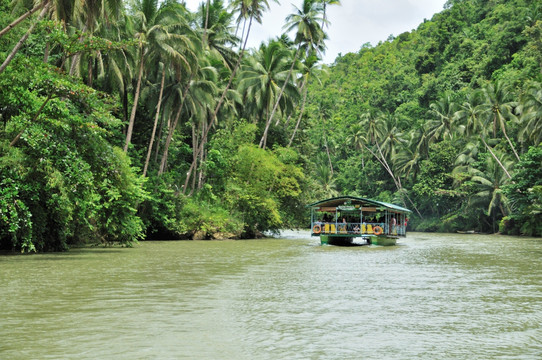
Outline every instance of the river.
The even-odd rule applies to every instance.
[[[66,253],[0,256],[0,359],[470,359],[542,359],[542,239],[481,235],[411,233],[394,247],[344,247],[322,246],[305,232],[286,231],[279,238],[243,241],[211,241],[143,242],[130,249],[110,248],[73,249]]]

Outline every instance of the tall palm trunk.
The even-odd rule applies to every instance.
[[[505,137],[516,158],[519,162],[520,160],[520,158],[516,150],[507,134],[504,123],[502,123],[501,126],[501,130],[502,130]]]
[[[166,67],[164,63],[164,69],[163,67],[160,89],[159,96],[157,106],[156,114],[150,141],[148,149],[145,163],[143,173],[143,177],[147,176],[146,175],[151,155],[157,127],[161,107],[163,91],[165,82]]]
[[[207,0],[206,7],[206,14],[204,28],[204,33],[202,39],[202,44],[204,48],[207,43],[207,36],[208,24],[209,14],[210,0]]]
[[[267,121],[266,126],[264,132],[260,141],[259,147],[265,149],[266,146],[267,136],[269,128],[279,104],[282,96],[293,71],[296,62],[300,52],[300,47],[297,48],[294,58],[286,79],[280,91],[272,111]]]
[[[23,44],[28,38],[29,36],[32,32],[35,26],[43,17],[46,13],[49,5],[48,1],[47,3],[43,8],[35,22],[33,23],[27,31],[18,42],[12,50],[11,52],[5,60],[0,67],[0,75],[13,59],[16,54]]]
[[[78,64],[79,64],[81,56],[81,54],[80,53],[76,53],[72,58],[69,73],[69,75],[72,76],[74,75]],[[86,23],[83,27],[84,28],[80,31],[83,33],[86,32],[87,28],[87,24]],[[82,37],[79,39],[80,44],[84,39],[84,36],[80,36]]]
[[[191,165],[187,173],[187,175],[183,189],[183,193],[185,195],[188,184],[190,178],[196,166],[197,160],[197,156],[203,149],[206,143],[207,138],[209,130],[212,128],[215,121],[218,113],[225,99],[225,97],[232,83],[236,73],[239,67],[246,48],[247,43],[251,28],[253,18],[251,15],[248,27],[244,43],[239,55],[235,66],[231,74],[228,84],[224,90],[215,110],[211,117],[211,119],[202,136],[202,140],[196,151],[195,159],[193,160]]]
[[[497,157],[492,150],[488,145],[483,138],[482,136],[481,139],[486,148],[490,153],[494,159],[499,165],[505,173],[510,180],[511,176],[500,160]]]
[[[25,20],[28,17],[43,7],[49,4],[49,1],[43,1],[30,10],[29,10],[23,14],[3,29],[0,32],[0,37],[1,37],[11,30],[21,22]]]
[[[183,105],[189,90],[190,84],[192,78],[190,78],[185,88],[183,96],[173,122],[169,129],[165,144],[164,145],[164,149],[161,160],[158,175],[162,175],[166,167],[169,149],[174,132],[176,128],[182,112]]]
[[[131,113],[129,121],[124,149],[124,152],[127,152],[129,144],[131,143],[131,140],[137,108],[140,92],[142,78],[144,66],[144,57],[145,53],[143,45],[141,44],[140,64],[139,68],[138,79],[134,98],[134,102]]]
[[[303,93],[303,100],[299,115],[292,135],[287,147],[290,147],[293,141],[297,131],[304,112],[307,96],[308,91],[308,87],[306,87],[306,81],[304,81],[302,85]]]

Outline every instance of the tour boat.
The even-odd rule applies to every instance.
[[[340,196],[319,201],[307,206],[311,208],[311,236],[319,236],[322,245],[326,244],[347,246],[358,245],[370,245],[370,244],[387,246],[396,244],[398,238],[406,236],[407,223],[410,210],[396,205],[365,198],[349,196]]]

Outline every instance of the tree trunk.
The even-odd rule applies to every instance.
[[[138,78],[134,100],[134,102],[131,113],[125,142],[124,151],[126,153],[128,149],[129,144],[131,143],[131,139],[134,125],[135,117],[140,93],[141,83],[143,73],[144,65],[144,48],[141,43],[141,49],[140,62]]]
[[[210,0],[207,0],[206,7],[206,14],[204,28],[204,33],[202,39],[202,45],[205,49],[205,45],[207,44],[207,36],[208,24],[209,14]]]
[[[158,123],[161,105],[164,86],[165,81],[166,67],[164,63],[164,67],[162,73],[161,83],[158,102],[157,107],[153,128],[149,145],[146,159],[143,172],[143,177],[147,176],[146,175],[151,155],[156,132],[157,125]]]
[[[166,166],[167,162],[169,148],[172,138],[174,131],[176,127],[182,111],[182,105],[183,107],[182,101],[177,111],[173,124],[169,129],[165,144],[164,145],[164,151],[163,151],[161,160],[158,173],[158,176],[161,176],[165,171]]]
[[[23,36],[18,42],[12,50],[11,52],[5,60],[0,67],[0,75],[13,59],[16,54],[23,44],[27,39],[32,32],[36,24],[42,19],[46,12],[48,8],[48,2],[43,8],[35,22],[34,22]]]
[[[282,96],[285,89],[293,71],[296,62],[300,51],[300,47],[297,48],[294,58],[286,79],[280,91],[270,116],[267,121],[265,129],[260,142],[259,147],[265,149],[266,145],[267,138],[267,134],[275,113],[277,109]]]
[[[3,29],[0,32],[0,37],[1,37],[11,30],[17,25],[31,15],[44,6],[49,4],[49,1],[43,1],[38,5],[31,9],[26,12]]]
[[[180,116],[182,112],[182,108],[187,95],[188,95],[188,91],[190,86],[191,79],[190,77],[187,84],[177,112],[173,123],[169,129],[168,134],[164,147],[164,151],[162,157],[158,174],[160,177],[165,171],[168,155],[169,148],[173,135],[178,123]]]
[[[163,118],[161,122],[160,120],[160,127],[159,129],[157,139],[158,137],[157,145],[155,150],[154,159],[153,161],[157,164],[159,152],[160,140],[162,136],[163,129],[165,120]],[[171,116],[172,116],[171,112],[168,112],[167,124],[169,124],[171,120]]]
[[[70,66],[69,75],[72,76],[73,76],[75,72],[77,64],[80,62],[80,58],[81,54],[79,53],[77,53],[73,56],[72,61]],[[86,23],[81,31],[83,33],[85,32],[87,28],[87,24]],[[79,42],[83,42],[83,37],[82,35],[79,41]]]
[[[297,122],[290,140],[288,146],[286,147],[290,147],[293,141],[297,131],[304,112],[307,96],[308,91],[308,87],[307,87],[302,91],[304,91],[303,98],[302,106],[300,112]],[[303,86],[304,88],[306,83],[304,81]]]
[[[501,126],[501,128],[505,137],[506,138],[508,143],[512,150],[517,160],[520,161],[520,158],[516,150],[507,134],[504,123],[502,123]]]
[[[505,173],[510,180],[511,176],[500,160],[497,157],[492,150],[488,145],[483,138],[482,136],[481,139],[486,148],[490,153],[494,159],[499,165]]]

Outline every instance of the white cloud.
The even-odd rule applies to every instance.
[[[342,6],[328,6],[328,12],[329,26],[326,30],[329,37],[326,43],[327,47],[323,62],[332,63],[339,53],[357,52],[363,44],[368,42],[375,45],[380,41],[384,41],[391,35],[396,36],[404,32],[414,30],[425,19],[429,19],[436,13],[441,11],[446,0],[341,0]],[[270,10],[264,14],[262,25],[254,23],[249,39],[249,47],[256,47],[263,41],[279,36],[284,32],[283,27],[286,16],[294,11],[292,3],[300,8],[302,0],[293,1],[285,0],[280,5],[270,1],[271,6]],[[186,0],[189,9],[196,10],[201,1],[195,0]]]

